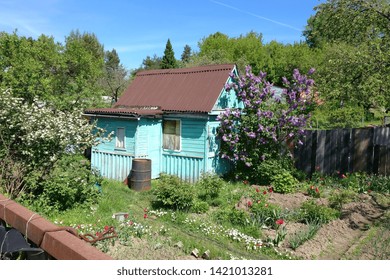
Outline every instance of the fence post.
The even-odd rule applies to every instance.
[[[370,128],[363,128],[359,129],[353,129],[353,172],[365,172],[369,173],[372,172],[372,168],[373,164],[371,154],[372,156],[373,138],[373,130]]]

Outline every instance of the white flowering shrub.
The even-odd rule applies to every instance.
[[[18,196],[24,190],[28,191],[28,187],[25,183],[25,178],[33,172],[35,177],[42,179],[49,175],[53,168],[54,164],[66,154],[74,154],[82,152],[87,148],[97,144],[96,141],[104,132],[86,119],[82,117],[81,111],[76,109],[71,111],[60,111],[42,102],[36,101],[30,104],[25,102],[20,98],[14,97],[11,90],[0,90],[0,158],[2,159],[0,165],[0,187],[13,198]]]

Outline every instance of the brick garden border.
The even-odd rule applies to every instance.
[[[12,227],[16,229],[35,244],[46,252],[55,259],[60,260],[112,260],[112,258],[97,249],[68,231],[66,227],[60,227],[43,218],[43,217],[38,214],[33,212],[14,201],[0,194],[0,219],[4,221]]]

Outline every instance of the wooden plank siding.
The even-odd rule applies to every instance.
[[[162,165],[162,172],[168,174],[175,175],[189,182],[194,182],[198,180],[202,172],[206,171],[205,162],[205,145],[207,136],[206,133],[207,118],[199,119],[175,116],[171,117],[175,119],[180,119],[181,123],[181,147],[180,151],[163,150],[162,153],[163,160]]]
[[[306,136],[302,145],[295,148],[294,152],[294,156],[296,167],[301,170],[310,175],[316,171],[326,174],[333,174],[337,172],[345,173],[360,172],[364,172],[370,174],[375,174],[390,175],[390,127],[376,127],[374,128],[344,129],[306,131]]]
[[[98,118],[97,126],[104,129],[109,133],[113,131],[114,133],[113,137],[111,141],[104,142],[95,147],[99,150],[110,151],[108,152],[121,151],[130,154],[135,155],[135,134],[137,130],[137,126],[138,124],[137,120],[127,119],[118,119],[102,118]],[[115,142],[116,132],[116,128],[125,128],[125,149],[118,149],[115,147],[116,141]]]
[[[107,130],[107,132],[114,131],[118,128],[125,128],[125,147],[121,149],[115,147],[116,142],[115,139],[115,133],[111,141],[104,142],[92,148],[91,155],[91,163],[92,167],[96,168],[100,171],[102,176],[120,181],[124,181],[130,173],[132,166],[132,160],[135,158],[148,158],[152,159],[152,178],[157,178],[161,171],[161,120],[155,119],[143,119],[139,120],[133,119],[120,119],[98,118],[98,126]]]
[[[213,172],[217,174],[225,174],[231,170],[231,165],[229,161],[220,157],[220,140],[217,136],[217,129],[221,123],[214,118],[211,118],[208,124],[207,133],[207,148],[207,172]]]

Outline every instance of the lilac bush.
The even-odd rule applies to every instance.
[[[220,125],[218,132],[221,142],[221,156],[233,162],[238,171],[253,172],[255,166],[270,158],[277,158],[288,155],[287,143],[296,143],[300,144],[310,113],[313,109],[312,92],[314,81],[307,77],[314,73],[314,69],[310,69],[307,76],[300,73],[297,69],[293,71],[292,79],[283,78],[284,89],[280,97],[276,96],[271,83],[266,80],[266,73],[260,72],[258,76],[253,74],[250,66],[246,66],[246,75],[238,76],[231,74],[232,83],[226,85],[226,91],[233,89],[238,98],[244,105],[243,109],[226,109],[218,118]]]

